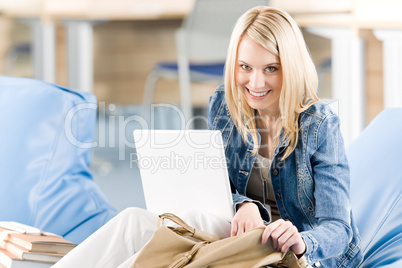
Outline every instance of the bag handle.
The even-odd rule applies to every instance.
[[[202,241],[212,242],[217,241],[222,239],[218,236],[214,235],[192,227],[189,225],[183,220],[177,216],[171,213],[166,213],[159,215],[159,218],[157,226],[160,227],[164,224],[164,220],[167,219],[179,225],[180,226],[175,228],[171,227],[167,227],[169,228],[173,231],[180,235],[185,236],[189,236],[193,237]]]
[[[191,234],[194,234],[195,232],[195,228],[193,228],[187,224],[187,223],[177,216],[171,213],[166,213],[159,215],[158,226],[158,228],[164,225],[164,220],[167,219],[175,223],[183,228]]]

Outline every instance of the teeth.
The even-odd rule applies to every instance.
[[[261,97],[267,94],[268,92],[268,91],[260,93],[254,92],[250,90],[249,89],[250,94],[257,97]]]

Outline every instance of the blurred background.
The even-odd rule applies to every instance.
[[[222,70],[231,29],[236,19],[247,9],[256,5],[268,5],[280,8],[290,13],[301,28],[317,69],[320,81],[319,96],[332,104],[341,117],[342,131],[348,146],[378,113],[388,107],[402,106],[402,20],[398,12],[402,7],[402,2],[398,0],[373,1],[369,0],[276,0],[260,1],[238,0],[15,0],[0,0],[0,75],[35,78],[75,89],[91,92],[97,96],[99,109],[96,136],[99,146],[93,149],[92,171],[95,179],[110,201],[119,211],[129,206],[145,207],[139,172],[131,158],[134,153],[132,131],[142,126],[176,129],[186,127],[189,118],[197,117],[187,127],[206,128],[205,121],[209,96],[222,81]],[[142,116],[143,122],[132,115]]]

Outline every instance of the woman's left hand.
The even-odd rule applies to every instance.
[[[285,221],[282,219],[280,219],[266,226],[264,232],[262,236],[262,243],[265,244],[270,236],[272,241],[273,248],[277,250],[282,252],[286,252],[290,247],[296,255],[304,254],[306,249],[306,245],[300,234],[295,226],[289,221]]]

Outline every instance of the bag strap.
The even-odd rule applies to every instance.
[[[168,268],[179,268],[183,267],[187,264],[189,263],[193,256],[197,253],[199,249],[206,245],[209,242],[198,242],[200,243],[196,243],[191,250],[186,253],[179,259],[170,265]]]
[[[164,220],[167,219],[179,225],[180,226],[175,228],[171,227],[167,227],[170,229],[180,235],[185,236],[190,236],[203,241],[213,242],[221,239],[220,237],[203,231],[198,229],[196,229],[187,224],[187,223],[177,216],[171,213],[166,213],[159,215],[158,226],[158,228],[162,226],[164,224]]]
[[[187,223],[177,216],[171,213],[165,213],[160,215],[159,214],[158,228],[164,225],[164,220],[167,219],[175,223],[183,228],[193,236],[195,232],[195,229],[188,225]]]

